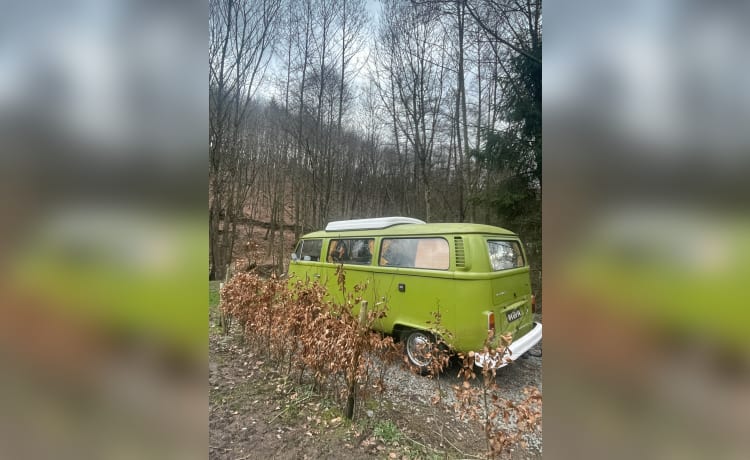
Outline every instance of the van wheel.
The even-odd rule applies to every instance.
[[[405,345],[405,353],[408,360],[411,365],[417,368],[418,372],[423,375],[427,373],[432,360],[431,354],[434,342],[432,335],[426,332],[418,330],[407,330],[402,333],[402,339]]]

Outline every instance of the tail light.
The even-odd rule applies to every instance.
[[[531,309],[532,313],[536,313],[536,297],[533,293],[531,296]]]
[[[488,315],[488,330],[495,331],[495,319],[494,312],[490,312]]]

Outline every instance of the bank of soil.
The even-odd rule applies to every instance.
[[[436,393],[438,382],[426,377],[416,375],[398,365],[389,367],[386,376],[386,391],[381,395],[375,395],[358,405],[354,423],[343,418],[340,405],[334,399],[317,393],[308,382],[286,377],[261,357],[241,346],[236,333],[223,336],[216,324],[215,309],[209,309],[209,459],[304,459],[399,458],[483,458],[486,444],[481,428],[476,422],[461,421],[452,408],[453,394],[449,387],[460,383],[455,376],[458,369],[455,365],[441,377],[440,386],[444,390],[442,402],[433,405],[430,400]],[[529,356],[500,371],[497,380],[504,398],[519,401],[524,398],[523,388],[530,386],[541,389],[541,357]],[[542,457],[541,424],[539,430],[525,435],[523,445],[519,444],[505,457],[516,459]],[[531,354],[541,354],[541,347],[537,346]],[[216,301],[215,285],[211,300]]]

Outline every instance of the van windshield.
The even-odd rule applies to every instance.
[[[298,245],[295,251],[299,260],[308,261],[319,261],[322,245],[322,239],[314,239],[312,240],[301,240]]]

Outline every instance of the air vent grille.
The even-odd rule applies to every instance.
[[[464,243],[462,237],[454,237],[455,256],[456,262],[456,268],[465,268],[465,256]]]

